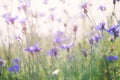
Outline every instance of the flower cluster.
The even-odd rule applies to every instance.
[[[5,14],[1,16],[5,19],[5,20],[7,24],[11,24],[9,23],[14,24],[15,20],[19,19],[18,18],[18,16],[12,17],[11,18],[10,14]]]
[[[25,52],[26,51],[30,53],[36,53],[41,51],[41,48],[38,48],[38,44],[36,42],[34,45],[29,47],[25,48]]]
[[[107,61],[111,61],[118,60],[118,56],[107,56],[106,59]]]
[[[47,54],[50,56],[57,56],[58,54],[58,49],[56,48],[51,48],[48,52],[47,50]]]
[[[20,68],[19,63],[20,63],[20,59],[18,58],[14,58],[16,59],[13,59],[12,64],[13,65],[8,68],[9,73],[10,72],[14,72],[15,73],[19,72]]]

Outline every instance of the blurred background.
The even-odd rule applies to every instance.
[[[82,39],[83,36],[89,34],[89,30],[91,23],[84,13],[81,7],[84,4],[82,3],[86,3],[88,4],[89,14],[90,18],[95,20],[95,23],[98,24],[102,21],[107,22],[107,17],[109,17],[112,13],[113,9],[113,5],[112,0],[23,0],[0,0],[0,38],[1,42],[14,41],[15,36],[19,36],[18,35],[23,37],[22,29],[27,29],[29,34],[29,28],[34,28],[34,32],[39,36],[48,36],[50,33],[53,34],[57,31],[59,30],[60,31],[67,32],[69,36],[69,34],[73,29],[74,26],[77,26],[78,28],[77,34],[77,38]],[[6,23],[5,19],[3,16],[6,14],[8,14],[12,17],[10,18],[15,18],[16,16],[16,20],[11,24]],[[116,9],[117,13],[116,13],[118,20],[120,17],[119,12],[120,6],[116,6]],[[99,8],[100,6],[104,6],[105,7],[105,11],[103,13]],[[24,26],[22,22],[23,21],[25,22]],[[9,40],[7,37],[9,33]],[[120,3],[116,4],[119,5],[119,4]]]

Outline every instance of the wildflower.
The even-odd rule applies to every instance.
[[[106,7],[102,5],[100,5],[99,8],[101,11],[105,11],[106,9]]]
[[[92,37],[89,41],[89,42],[92,46],[93,44],[98,42],[101,37],[102,36],[100,36],[96,34],[96,35]]]
[[[22,23],[21,24],[25,25],[27,20],[28,20],[27,16],[26,18],[24,18],[18,22]]]
[[[44,5],[48,4],[48,0],[44,0],[42,1]]]
[[[116,25],[112,26],[106,31],[112,35],[114,35],[114,37],[118,37],[119,35],[119,29],[120,25]]]
[[[12,17],[11,18],[10,14],[5,14],[1,16],[5,19],[5,20],[7,24],[11,24],[9,23],[14,24],[15,20],[18,19],[18,16]]]
[[[58,49],[56,48],[52,48],[46,53],[50,56],[57,56],[58,54]]]
[[[105,22],[101,22],[96,28],[96,30],[106,30],[105,26]]]
[[[72,43],[68,44],[62,44],[60,47],[63,49],[68,49],[72,47],[73,47],[74,44]]]
[[[26,11],[26,10],[28,6],[25,4],[20,5],[18,6],[18,10],[22,10]]]
[[[18,6],[18,10],[22,10],[26,11],[27,9],[27,7],[29,7],[31,3],[30,4],[30,0],[26,0],[28,1],[23,2],[25,1],[21,2],[22,3]]]
[[[64,38],[56,37],[56,39],[55,37],[53,41],[56,43],[60,43],[66,40]]]
[[[9,73],[10,72],[16,72],[14,73],[19,72],[19,65],[17,64],[15,64],[11,66],[8,68]]]
[[[118,60],[118,56],[107,56],[106,59],[107,61],[111,61]]]
[[[93,39],[95,42],[96,44],[98,42],[101,37],[102,36],[96,35],[93,37]]]
[[[64,37],[63,39],[63,32],[59,31],[57,31],[57,32],[54,36],[53,42],[54,41],[56,43],[60,43],[66,40],[65,39]]]
[[[53,75],[58,75],[59,71],[58,69],[57,69],[53,71],[52,74]]]
[[[38,44],[37,43],[32,46],[26,48],[25,51],[32,53],[40,52],[41,48],[38,48]]]
[[[85,1],[81,6],[81,7],[84,11],[85,14],[87,14],[88,10],[87,9],[88,5]]]
[[[69,53],[70,48],[74,46],[74,43],[69,43],[71,44],[63,44],[60,46],[62,49],[66,49]]]
[[[15,64],[19,64],[20,60],[20,58],[16,58],[12,60],[12,63]]]
[[[88,5],[85,1],[83,4],[82,2],[81,8],[83,8],[83,9],[87,8]]]

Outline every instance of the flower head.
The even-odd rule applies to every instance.
[[[106,30],[105,26],[105,22],[103,22],[99,23],[99,24],[96,28],[96,30]]]
[[[106,59],[107,61],[111,61],[118,60],[118,56],[107,56]]]
[[[26,18],[24,18],[21,20],[20,21],[21,24],[25,25],[27,20],[28,20],[27,16]]]
[[[83,4],[82,2],[81,8],[83,8],[83,9],[87,8],[88,5],[85,1]]]
[[[119,35],[120,27],[119,29],[120,25],[115,25],[113,26],[112,26],[106,31],[112,35],[114,35],[114,37],[118,37]]]
[[[19,64],[20,60],[20,58],[16,58],[12,60],[12,63],[15,64]]]
[[[56,48],[51,48],[47,53],[48,55],[53,56],[57,56],[58,54],[58,49]]]
[[[60,47],[63,49],[68,49],[74,46],[74,43],[69,43],[71,44],[62,44]]]
[[[16,72],[14,73],[19,72],[19,65],[17,64],[10,66],[8,69],[9,72]]]
[[[66,40],[65,39],[64,37],[63,39],[63,32],[59,31],[57,31],[57,32],[54,36],[53,42],[54,41],[56,43],[60,43]]]
[[[59,71],[58,69],[57,69],[53,71],[52,74],[53,75],[58,75]]]
[[[95,35],[91,38],[90,38],[89,42],[92,46],[95,42],[96,44],[99,40],[100,38],[101,40],[101,36],[100,36],[97,34]]]
[[[5,20],[7,24],[11,24],[9,23],[14,24],[15,20],[18,19],[18,16],[12,17],[8,14],[6,14],[2,15],[2,16]]]
[[[30,0],[26,0],[28,1],[20,1],[20,5],[18,6],[18,10],[22,10],[26,11],[27,10],[27,6],[28,8],[31,4]]]
[[[104,11],[106,10],[106,7],[104,5],[100,5],[99,8],[99,10]]]
[[[37,43],[32,46],[26,48],[25,51],[32,53],[40,52],[41,48],[38,48],[38,44]]]

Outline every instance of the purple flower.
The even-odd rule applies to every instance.
[[[107,61],[111,61],[118,60],[118,56],[107,56],[106,59]]]
[[[93,38],[94,41],[97,42],[98,42],[101,37],[97,35],[96,34]]]
[[[114,35],[114,37],[118,37],[119,36],[120,26],[120,25],[116,25],[112,26],[106,31],[112,35]]]
[[[27,7],[29,7],[31,5],[30,0],[26,0],[28,1],[21,1],[21,3],[18,7],[19,10],[23,10],[26,11]]]
[[[27,17],[21,20],[20,21],[21,24],[25,25],[27,20],[29,19]]]
[[[20,5],[18,6],[18,10],[22,10],[26,11],[27,5],[25,4]]]
[[[82,2],[81,8],[86,9],[88,5],[85,1],[83,4]]]
[[[96,28],[96,30],[106,30],[105,27],[105,22],[101,22]]]
[[[19,64],[20,60],[20,58],[16,58],[12,60],[12,63],[15,64]]]
[[[9,23],[14,24],[15,20],[18,19],[18,16],[12,17],[8,14],[5,14],[1,16],[5,19],[6,23],[11,24]]]
[[[58,54],[58,49],[56,48],[52,48],[46,53],[50,56],[57,56]]]
[[[25,51],[32,53],[40,52],[41,48],[38,48],[38,44],[37,43],[32,46],[26,48]]]
[[[17,64],[10,66],[8,69],[9,72],[16,72],[14,73],[19,72],[19,65]]]
[[[60,47],[63,49],[69,49],[74,46],[74,43],[69,43],[71,44],[62,44]]]
[[[47,4],[48,2],[48,0],[43,0],[43,4]]]
[[[60,43],[66,40],[64,38],[56,37],[56,39],[55,37],[53,41],[56,43]]]
[[[56,43],[60,43],[66,40],[65,39],[64,37],[63,39],[63,32],[59,31],[57,31],[57,32],[54,36],[53,42],[54,41]]]
[[[102,5],[100,5],[99,8],[101,11],[105,11],[106,9],[106,7]]]
[[[101,40],[101,36],[100,36],[96,34],[96,35],[92,37],[89,41],[89,42],[92,46],[93,44],[98,42],[99,40],[100,38]]]

